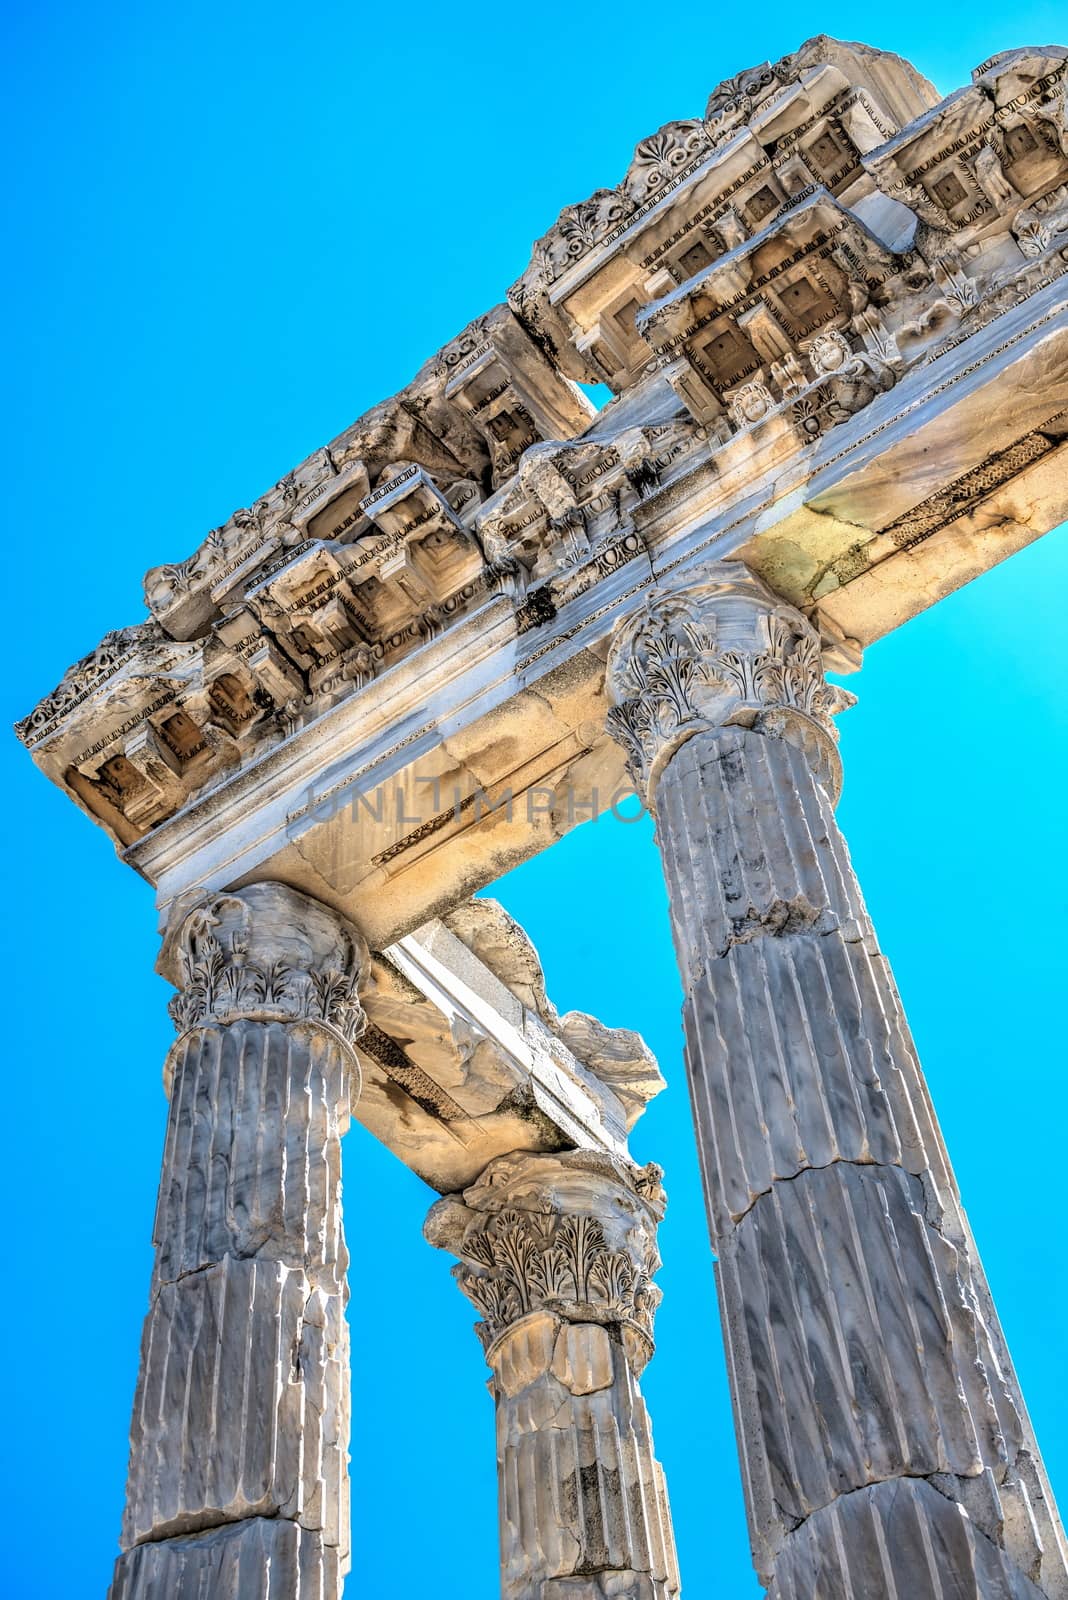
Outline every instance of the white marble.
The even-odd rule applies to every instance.
[[[167,1065],[170,1116],[116,1600],[219,1594],[247,1600],[336,1600],[347,1555],[347,1380],[338,1141],[350,1112],[449,1202],[463,1286],[483,1307],[497,1406],[508,1600],[665,1600],[678,1592],[669,1519],[636,1378],[649,1350],[655,1184],[631,1166],[626,1137],[662,1078],[636,1035],[551,1006],[530,945],[477,891],[637,785],[657,811],[687,1004],[687,1045],[757,1565],[777,1596],[1067,1597],[1057,1516],[898,999],[833,817],[841,775],[833,718],[853,699],[824,675],[858,668],[864,648],[1068,516],[1068,50],[1053,45],[1000,52],[946,99],[899,56],[821,35],[717,84],[705,108],[640,140],[620,181],[563,210],[503,302],[475,318],[396,391],[145,581],[146,617],[108,633],[17,726],[34,760],[155,887],[180,1039]],[[549,1292],[566,1231],[602,1229],[587,1283]],[[504,1241],[534,1263],[541,1288],[507,1278]],[[518,1184],[539,1206],[509,1223],[497,1203]],[[614,398],[597,412],[577,385],[603,382]],[[578,893],[560,914],[595,914]]]

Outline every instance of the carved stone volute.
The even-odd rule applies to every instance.
[[[223,1025],[242,1019],[289,1022],[307,1020],[327,1025],[349,1045],[363,1029],[365,1018],[357,996],[357,983],[367,967],[367,948],[353,926],[326,906],[282,884],[267,882],[209,895],[178,917],[164,942],[158,969],[179,991],[168,1007],[179,1033],[200,1026]]]
[[[626,751],[632,777],[651,805],[658,777],[677,749],[696,734],[735,724],[789,740],[804,749],[825,784],[837,798],[841,777],[833,715],[855,702],[855,696],[825,681],[818,633],[797,610],[783,602],[738,560],[713,563],[652,592],[642,608],[623,625],[612,642],[606,670],[607,690],[613,703],[607,728]]]

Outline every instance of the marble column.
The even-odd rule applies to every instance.
[[[483,1318],[476,1326],[491,1368],[496,1417],[503,1600],[669,1600],[680,1591],[663,1471],[655,1456],[648,1417],[638,1379],[653,1351],[652,1318],[660,1296],[651,1279],[657,1267],[656,1230],[665,1206],[659,1168],[633,1169],[605,1154],[574,1150],[554,1155],[515,1153],[496,1158],[472,1187],[436,1203],[426,1222],[427,1239],[461,1258],[454,1275]]]
[[[844,1600],[1064,1596],[1068,1585],[1057,1517],[888,964],[881,954],[833,811],[841,779],[833,716],[854,699],[824,680],[818,637],[808,622],[737,562],[721,562],[656,591],[614,638],[607,665],[611,730],[627,750],[633,776],[655,811],[684,992],[687,1063],[712,1237],[755,1566],[776,1600]]]
[[[360,1082],[352,1042],[363,1021],[355,990],[366,956],[356,933],[332,911],[281,884],[265,883],[205,898],[168,936],[160,968],[179,990],[170,1007],[179,1035],[167,1062],[169,1113],[154,1236],[156,1255],[132,1421],[127,1502],[111,1600],[338,1600],[349,1551],[348,1487],[349,1365],[345,1317],[347,1255],[342,1231],[340,1144]]]

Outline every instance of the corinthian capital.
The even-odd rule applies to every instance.
[[[606,683],[613,705],[608,715],[608,729],[627,752],[629,771],[650,803],[657,779],[676,750],[693,735],[731,725],[754,728],[800,745],[836,798],[841,784],[834,714],[854,703],[856,697],[824,680],[819,635],[797,609],[785,603],[739,561],[721,561],[653,590],[640,610],[618,630],[608,656]]]
[[[620,1326],[634,1369],[641,1371],[652,1352],[653,1317],[661,1296],[651,1279],[660,1264],[655,1234],[665,1206],[659,1167],[631,1168],[606,1154],[575,1150],[558,1155],[514,1154],[498,1158],[463,1196],[448,1196],[432,1209],[425,1229],[429,1242],[460,1257],[456,1281],[484,1318],[475,1326],[488,1354],[505,1332],[526,1317],[545,1312],[561,1321]]]
[[[211,1024],[224,1025],[242,1018],[265,1021],[312,1020],[327,1024],[350,1043],[362,1029],[365,1018],[357,997],[357,984],[367,962],[367,950],[357,931],[343,918],[310,897],[278,883],[257,883],[237,891],[212,894],[184,914],[167,934],[158,969],[179,990],[168,1006],[178,1032]]]

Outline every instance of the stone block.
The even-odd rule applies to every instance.
[[[1041,1600],[1042,1592],[971,1521],[963,1509],[922,1479],[900,1479],[871,1486],[843,1497],[812,1516],[785,1540],[767,1600],[873,1600],[877,1596],[898,1596],[905,1600]]]
[[[287,1516],[319,1530],[331,1544],[347,1543],[348,1528],[341,1497],[348,1423],[347,1344],[340,1299],[317,1291],[302,1272],[272,1261],[226,1259],[218,1265],[159,1288],[144,1329],[141,1370],[131,1429],[131,1464],[123,1539],[125,1547],[244,1517]]]
[[[597,1324],[566,1324],[558,1335],[552,1367],[553,1374],[575,1395],[585,1395],[607,1388],[613,1381],[614,1367],[611,1341],[605,1328]]]
[[[762,1196],[721,1247],[718,1266],[728,1360],[735,1389],[755,1557],[759,1572],[772,1571],[775,1552],[791,1528],[834,1500],[883,1479],[937,1475],[948,1496],[965,1503],[995,1540],[1017,1532],[1014,1554],[1025,1572],[1034,1563],[1036,1536],[1023,1489],[1012,1468],[1025,1449],[1023,1425],[971,1287],[971,1263],[928,1221],[923,1183],[899,1169],[841,1163],[808,1172]],[[1008,1517],[1000,1501],[1022,1498],[1022,1519]]]
[[[321,1536],[285,1519],[253,1518],[200,1533],[137,1546],[118,1558],[108,1600],[245,1600],[340,1600],[342,1570],[338,1551],[324,1545]]]

